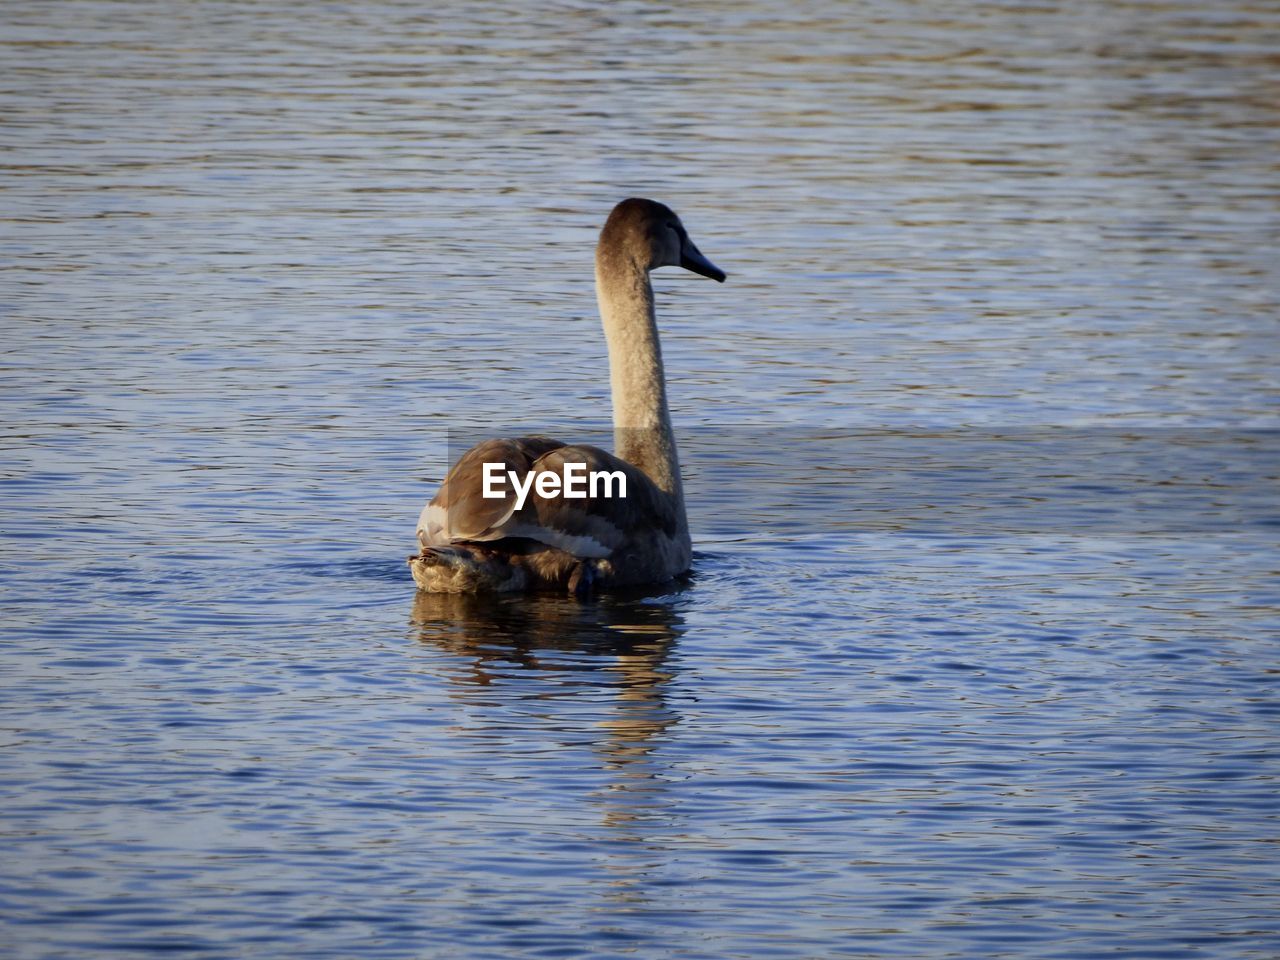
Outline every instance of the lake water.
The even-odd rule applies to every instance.
[[[5,5],[2,80],[0,575],[4,748],[0,755],[0,939],[5,957],[732,958],[1272,958],[1280,954],[1277,557],[1280,12],[1273,3],[693,3],[681,5],[85,2]],[[674,416],[686,466],[697,562],[690,581],[637,596],[502,598],[416,596],[405,565],[417,516],[464,433],[608,435],[607,369],[591,283],[594,236],[613,202],[631,194],[669,202],[729,283],[664,270],[656,278]]]

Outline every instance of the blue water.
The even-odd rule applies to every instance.
[[[0,760],[0,950],[6,957],[737,958],[1267,958],[1280,955],[1276,872],[1280,449],[1276,369],[1280,16],[1268,3],[874,4],[497,5],[149,3],[84,2],[6,7],[0,47],[4,126],[0,253],[0,631],[4,737]],[[614,201],[637,193],[669,202],[729,283],[664,271],[655,276],[672,403],[686,473],[697,558],[687,582],[591,600],[416,596],[405,565],[416,518],[464,434],[542,431],[596,439],[608,422],[608,377],[591,282],[594,234]]]

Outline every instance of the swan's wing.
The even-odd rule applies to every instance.
[[[527,437],[515,439],[494,439],[481,442],[463,454],[449,472],[435,497],[429,502],[420,515],[417,532],[421,546],[441,546],[460,541],[487,541],[509,536],[503,529],[515,513],[516,495],[507,481],[495,488],[506,493],[500,498],[484,498],[484,463],[502,463],[504,481],[508,470],[524,477],[539,458],[564,444],[546,437]]]
[[[603,558],[643,535],[658,531],[672,537],[676,532],[675,512],[668,496],[658,489],[643,471],[603,450],[589,445],[574,445],[555,448],[540,456],[533,466],[535,471],[549,471],[563,478],[566,464],[582,464],[581,477],[599,473],[611,475],[608,485],[602,479],[596,483],[593,497],[591,483],[585,480],[574,485],[586,492],[585,497],[566,497],[563,492],[544,498],[531,488],[524,507],[501,525],[505,535],[533,539],[581,558]],[[625,478],[625,496],[620,495],[622,487],[618,474]]]

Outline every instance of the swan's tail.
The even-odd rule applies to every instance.
[[[421,553],[407,558],[416,586],[427,592],[440,593],[508,592],[541,589],[567,589],[570,594],[580,597],[590,596],[597,587],[603,585],[597,561],[577,558],[560,550],[526,542],[524,551],[517,549],[504,550],[485,544],[471,543],[425,546]]]
[[[481,591],[516,591],[525,589],[527,576],[522,566],[510,564],[501,556],[478,545],[456,544],[452,545],[424,547],[421,553],[407,559],[414,581],[420,589],[435,593],[469,593]]]

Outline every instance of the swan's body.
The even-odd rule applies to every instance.
[[[460,457],[419,519],[417,533],[422,552],[408,561],[417,586],[432,592],[510,591],[559,588],[582,594],[596,586],[619,586],[663,582],[688,570],[691,550],[677,451],[670,420],[649,271],[664,265],[678,265],[722,282],[726,275],[699,253],[673,211],[655,201],[631,198],[615,206],[602,231],[596,253],[596,289],[609,351],[616,456],[589,445],[569,445],[544,437],[486,440]],[[485,463],[503,464],[501,474],[523,478],[531,471],[564,475],[565,464],[582,464],[584,472],[622,472],[627,496],[540,496],[532,486],[522,507],[510,483],[500,486],[505,498],[483,497]]]

